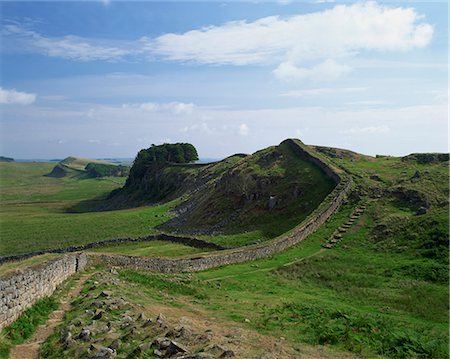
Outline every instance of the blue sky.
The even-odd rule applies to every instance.
[[[222,157],[237,152],[252,152],[291,137],[301,138],[305,143],[347,148],[367,154],[404,155],[413,152],[448,152],[448,6],[446,2],[335,2],[331,1],[215,2],[122,2],[111,1],[36,2],[0,1],[2,18],[0,102],[1,106],[1,154],[18,158],[58,158],[70,155],[89,157],[133,157],[142,148],[165,142],[191,142],[198,148],[201,157]]]

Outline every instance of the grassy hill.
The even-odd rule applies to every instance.
[[[318,358],[448,358],[449,328],[448,246],[449,230],[449,163],[446,154],[415,154],[403,157],[372,157],[345,150],[323,147],[312,147],[353,177],[354,187],[345,205],[327,222],[300,244],[270,258],[193,273],[171,275],[118,269],[118,274],[98,274],[86,286],[83,293],[65,318],[65,322],[43,346],[42,355],[50,357],[82,357],[88,355],[90,342],[75,341],[76,345],[67,347],[60,341],[65,329],[74,323],[73,335],[89,322],[89,288],[97,281],[96,293],[106,289],[130,303],[129,313],[135,319],[141,311],[155,318],[159,312],[166,315],[169,323],[183,322],[183,326],[194,332],[212,330],[211,339],[205,342],[189,337],[175,339],[189,347],[208,352],[211,341],[232,347],[237,357],[250,357],[268,352],[285,359],[295,355]],[[302,215],[309,191],[317,190],[317,197],[333,186],[306,164],[292,159],[288,149],[281,144],[258,152],[250,156],[235,156],[218,163],[204,166],[169,165],[161,171],[176,187],[168,186],[164,204],[104,212],[66,213],[65,209],[85,199],[103,198],[119,184],[103,179],[49,178],[41,176],[51,168],[51,164],[0,163],[2,178],[1,249],[10,254],[26,249],[81,243],[118,236],[134,236],[164,228],[201,231],[205,239],[226,245],[242,245],[265,239],[289,228],[291,218]],[[94,325],[94,332],[110,320],[121,340],[120,356],[149,357],[150,351],[135,352],[143,340],[152,340],[152,332],[143,327],[133,331],[121,328],[120,312],[108,313]],[[133,243],[95,249],[101,251],[134,255],[182,255],[182,249],[164,244],[152,251],[151,245]],[[231,220],[222,222],[220,235],[207,231],[231,215]],[[341,233],[339,240],[328,250],[322,246],[335,237],[336,232]],[[269,210],[269,195],[283,199]],[[365,211],[354,220],[353,214],[364,203]],[[108,346],[112,340],[106,338],[104,345]],[[141,204],[155,199],[149,196]],[[260,186],[266,180],[269,187]]]
[[[180,203],[175,209],[176,216],[161,228],[166,230],[184,233],[214,235],[218,234],[231,235],[253,232],[253,240],[264,240],[284,233],[302,221],[323,199],[335,186],[334,182],[323,173],[318,167],[296,155],[287,141],[277,146],[273,146],[250,155],[235,155],[219,162],[206,165],[174,165],[170,163],[156,168],[149,165],[140,177],[134,176],[133,181],[128,180],[124,188],[116,190],[110,197],[110,203],[131,206],[135,204],[163,202],[179,198]],[[234,243],[230,238],[229,245],[240,245],[241,241]]]
[[[46,175],[47,177],[60,178],[68,176],[95,177],[127,177],[129,172],[129,167],[112,163],[107,161],[73,157],[67,157],[57,163],[53,169]]]
[[[89,163],[109,164],[113,164],[112,163],[104,160],[97,160],[70,156],[60,161],[60,164],[64,165],[69,168],[71,168],[77,170],[81,170],[83,171]]]

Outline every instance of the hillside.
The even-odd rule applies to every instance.
[[[162,227],[166,230],[194,234],[239,233],[258,229],[263,232],[263,238],[274,237],[292,228],[311,212],[335,186],[333,180],[327,177],[318,167],[295,154],[289,141],[285,141],[279,145],[267,148],[250,155],[235,155],[215,163],[203,165],[165,163],[161,166],[139,165],[148,169],[139,173],[136,169],[136,161],[130,172],[130,176],[125,186],[111,194],[109,203],[131,206],[146,203],[165,202],[178,198],[179,205],[175,209],[175,217]]]
[[[447,154],[414,154],[404,157],[368,156],[341,149],[305,145],[293,141],[352,179],[352,187],[344,203],[336,213],[300,243],[266,258],[189,273],[152,273],[144,266],[111,266],[101,262],[70,279],[66,284],[89,277],[54,333],[41,345],[41,356],[84,358],[107,353],[122,357],[145,358],[161,352],[161,357],[170,357],[166,349],[176,344],[188,355],[213,358],[231,350],[236,358],[409,358],[448,358],[448,324],[449,164]],[[117,202],[124,201],[127,195],[137,195],[128,205],[148,204],[137,208],[72,214],[62,212],[68,204],[103,195],[118,185],[104,179],[58,178],[41,177],[51,164],[2,164],[3,208],[2,247],[9,252],[81,244],[109,238],[135,237],[164,230],[199,233],[203,239],[226,246],[245,246],[225,251],[208,251],[169,242],[137,241],[99,246],[86,252],[97,258],[123,255],[127,262],[208,259],[278,241],[272,237],[298,225],[308,211],[300,205],[310,201],[308,195],[319,197],[339,187],[314,165],[291,152],[290,140],[247,156],[234,156],[217,163],[202,165],[166,163],[154,172],[150,171],[136,187],[126,185],[114,192]],[[15,325],[2,332],[0,353],[6,352],[13,343],[21,343],[24,327],[32,332],[34,323],[53,310],[47,303],[57,303],[62,295],[57,292],[46,302],[36,304],[35,310],[22,316]],[[1,265],[7,273],[34,263],[45,263],[49,255]],[[156,183],[167,189],[155,205],[147,205],[157,199],[149,186]],[[323,196],[318,206],[330,199]]]

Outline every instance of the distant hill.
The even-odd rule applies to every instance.
[[[12,158],[1,156],[0,157],[0,162],[14,162],[16,161]]]
[[[128,176],[129,171],[129,167],[121,165],[117,165],[103,160],[96,160],[69,156],[57,163],[50,173],[46,174],[47,177],[61,178],[70,175],[74,175],[90,177],[121,177]]]

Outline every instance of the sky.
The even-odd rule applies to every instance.
[[[18,158],[63,158],[69,155],[94,158],[117,157],[134,157],[139,150],[155,144],[182,142],[193,143],[202,158],[220,158],[236,153],[250,153],[278,143],[287,138],[300,138],[304,143],[344,148],[371,155],[379,154],[400,156],[416,152],[448,152],[448,6],[446,1],[345,1],[328,0],[227,2],[221,1],[105,1],[1,1],[0,155]]]

